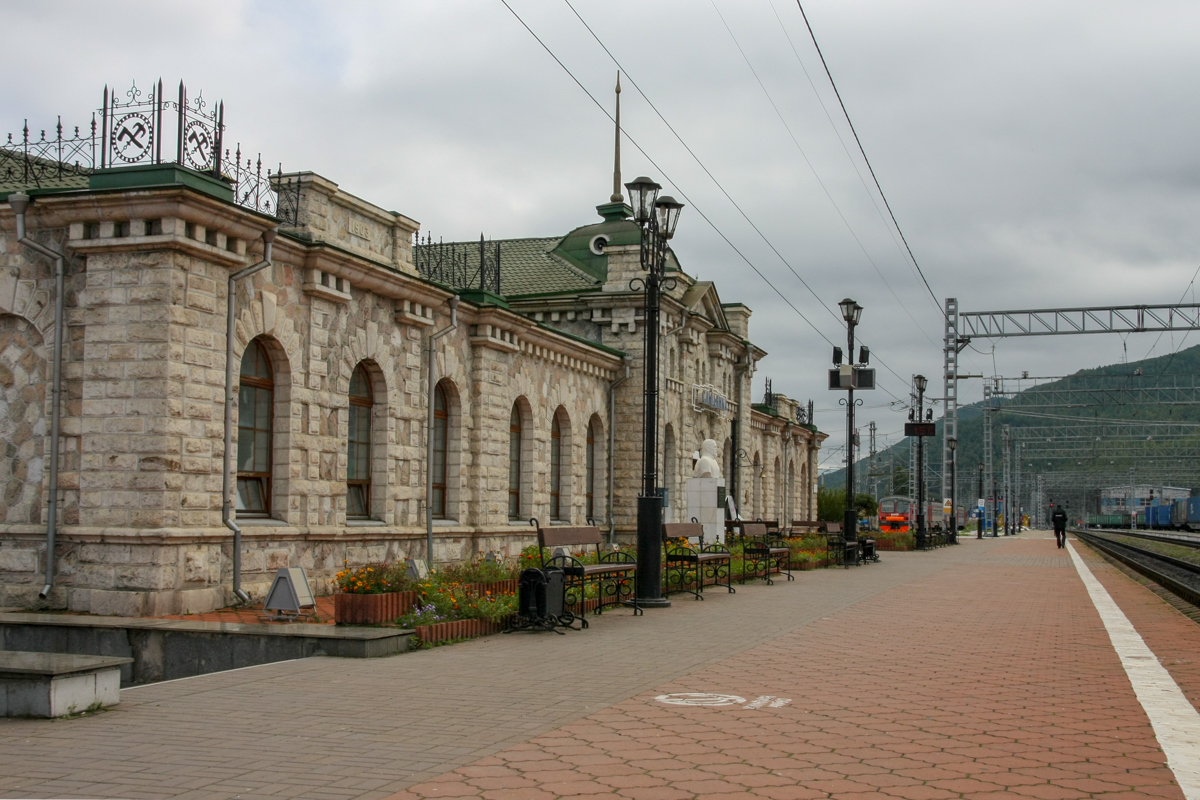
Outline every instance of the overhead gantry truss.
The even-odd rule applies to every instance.
[[[945,303],[944,378],[945,418],[943,428],[942,469],[942,495],[949,498],[952,459],[948,439],[957,437],[958,405],[958,355],[973,339],[1033,336],[1182,331],[1200,330],[1200,304],[1127,305],[1123,306],[1037,309],[975,312],[960,312],[956,298],[947,298]],[[985,484],[992,487],[991,458],[985,453]],[[986,427],[990,429],[991,393],[985,393]],[[993,506],[989,501],[986,514],[991,518]]]
[[[1152,306],[1144,305],[974,312],[959,312],[957,329],[958,335],[967,339],[1051,335],[1072,335],[1094,333],[1123,333],[1165,331],[1183,331],[1200,329],[1200,304],[1170,304]]]

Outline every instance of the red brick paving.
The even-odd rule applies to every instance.
[[[1037,799],[1182,797],[1102,625],[1066,554],[1049,540],[1011,540],[987,556],[908,583],[599,712],[393,795],[398,800],[448,796],[522,800],[569,796],[655,800],[746,797],[917,800],[1019,798]],[[1089,555],[1090,566],[1190,698],[1200,697],[1200,628],[1145,589]],[[783,708],[703,708],[660,705],[658,694],[689,691],[792,698]]]

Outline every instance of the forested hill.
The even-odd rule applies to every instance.
[[[1200,344],[1169,355],[1084,370],[1054,381],[1004,379],[1003,390],[1016,393],[994,399],[993,452],[998,474],[1001,462],[1001,429],[1006,423],[1014,428],[1060,424],[1069,425],[1083,419],[1129,421],[1200,422],[1200,388],[1200,355]],[[982,402],[959,407],[958,472],[961,481],[974,481],[983,458],[983,416]],[[886,473],[894,467],[892,488],[902,494],[907,477],[911,439],[906,439],[879,452],[874,472]],[[927,486],[936,492],[940,484],[941,438],[944,422],[937,420],[937,438],[926,440]],[[1143,465],[1137,461],[1115,457],[1103,459],[1082,459],[1076,464],[1057,463],[1049,469],[1101,470],[1114,471]],[[856,475],[866,475],[871,469],[866,456],[866,428],[860,429],[861,456],[856,466]],[[836,487],[844,486],[844,468],[823,475],[823,486]],[[888,480],[885,474],[878,479],[881,494],[887,492]],[[896,428],[902,424],[907,412],[898,410]],[[871,485],[859,483],[859,488],[870,492]]]

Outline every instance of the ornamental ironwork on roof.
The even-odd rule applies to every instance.
[[[236,204],[295,224],[299,203],[299,182],[280,180],[281,171],[263,170],[261,154],[257,158],[243,157],[239,142],[232,153],[225,146],[224,101],[209,104],[200,93],[192,97],[181,80],[176,98],[166,98],[161,78],[147,93],[134,84],[123,95],[105,85],[102,107],[83,130],[77,126],[65,133],[60,116],[51,137],[43,129],[38,137],[32,135],[26,120],[18,140],[10,133],[0,148],[0,192],[34,189],[57,191],[88,188],[91,175],[98,170],[144,165],[173,164],[209,174],[231,185]],[[173,133],[173,146],[166,145]]]
[[[501,242],[488,243],[482,233],[478,244],[470,243],[434,241],[428,233],[423,240],[416,233],[413,244],[413,262],[419,274],[427,280],[433,281],[457,290],[477,289],[501,296]]]

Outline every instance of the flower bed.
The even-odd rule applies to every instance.
[[[405,627],[420,625],[432,627],[443,622],[470,620],[480,620],[498,624],[509,617],[516,609],[517,569],[516,564],[495,558],[483,559],[432,571],[428,579],[418,583],[408,578],[405,564],[373,564],[354,569],[347,568],[335,575],[335,622],[343,624],[399,624]]]
[[[876,551],[909,551],[915,549],[915,538],[913,532],[873,532],[869,535],[876,539]]]
[[[899,542],[888,539],[878,539],[876,542],[876,550],[881,552],[884,551],[911,551],[915,549],[913,544],[909,543]]]

